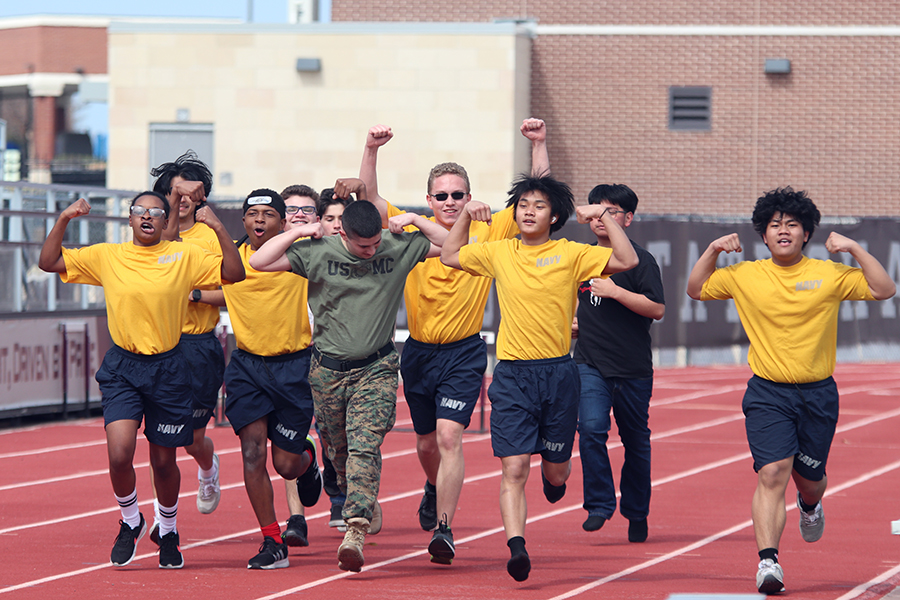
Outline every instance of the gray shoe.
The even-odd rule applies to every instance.
[[[213,456],[213,462],[215,466],[216,474],[211,480],[206,480],[198,476],[199,486],[197,498],[197,508],[200,513],[205,514],[212,513],[218,506],[220,499],[219,470],[219,457],[214,453]]]
[[[783,580],[784,579],[782,567],[771,559],[765,559],[759,562],[756,580],[757,586],[759,593],[766,594],[772,594],[784,591]]]
[[[805,512],[801,507],[800,502],[800,495],[798,491],[797,500],[797,504],[800,514],[799,527],[803,540],[809,543],[818,541],[823,535],[825,520],[821,501],[818,502],[813,512],[809,513]]]

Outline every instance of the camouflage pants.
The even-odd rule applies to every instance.
[[[322,367],[316,357],[312,358],[309,376],[309,382],[312,389],[316,420],[328,449],[328,454],[337,474],[337,483],[347,497],[342,510],[344,519],[362,517],[371,520],[373,507],[379,491],[382,460],[380,449],[385,436],[395,423],[399,362],[398,352],[393,353],[363,368],[345,372],[335,371]]]

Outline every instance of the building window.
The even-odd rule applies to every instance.
[[[706,131],[711,130],[711,87],[689,86],[671,86],[669,90],[669,130],[683,130]]]

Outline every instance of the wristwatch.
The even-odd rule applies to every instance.
[[[191,293],[191,301],[195,303],[196,303],[200,302],[202,293],[200,289],[194,289]]]

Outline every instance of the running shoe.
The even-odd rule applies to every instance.
[[[293,515],[288,519],[286,528],[282,535],[282,542],[288,546],[297,547],[305,547],[309,545],[308,538],[308,527],[304,515]]]
[[[447,522],[447,516],[445,513],[443,517],[434,533],[431,541],[428,547],[428,551],[431,556],[431,562],[438,564],[451,565],[455,555],[455,547],[452,532]]]
[[[438,525],[436,503],[436,487],[427,481],[424,487],[424,494],[420,503],[418,515],[421,528],[425,531],[433,531]]]
[[[136,554],[136,546],[138,541],[145,535],[147,528],[145,520],[142,514],[140,514],[140,522],[137,528],[133,529],[123,521],[120,520],[120,531],[116,538],[111,554],[111,563],[115,566],[124,566],[130,563],[134,558]]]
[[[337,504],[332,504],[330,511],[330,519],[328,523],[329,527],[337,528],[341,532],[346,532],[346,526],[342,514],[343,505]]]
[[[821,501],[818,502],[813,512],[809,513],[805,512],[801,507],[801,498],[798,491],[797,498],[797,504],[800,514],[799,527],[801,535],[804,541],[810,543],[818,541],[823,535],[825,522],[823,509]]]
[[[780,593],[784,591],[783,580],[784,579],[782,567],[771,559],[767,558],[759,562],[756,580],[757,586],[759,593],[768,594]]]
[[[305,507],[310,507],[315,506],[321,495],[323,488],[323,481],[316,457],[316,448],[312,436],[308,435],[307,440],[308,446],[310,450],[312,460],[306,472],[299,476],[296,481],[297,485],[298,493],[301,503]]]
[[[177,532],[173,531],[160,537],[159,552],[159,568],[164,569],[181,569],[184,565],[183,557],[179,547],[180,540]]]
[[[203,514],[208,514],[213,512],[217,507],[220,500],[219,469],[219,457],[214,453],[213,456],[213,462],[215,469],[215,473],[214,477],[208,480],[198,476],[199,487],[196,501],[198,511]]]
[[[259,570],[267,570],[285,568],[289,567],[288,552],[287,545],[283,543],[279,543],[271,537],[265,536],[257,555],[250,559],[248,563],[248,569]]]

